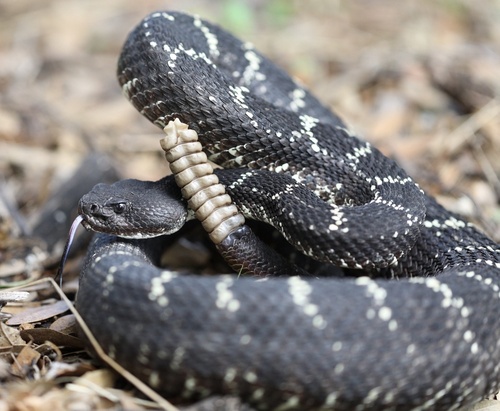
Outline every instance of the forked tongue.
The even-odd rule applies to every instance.
[[[65,264],[77,229],[80,224],[83,220],[83,215],[78,215],[73,222],[69,231],[68,236],[63,252],[55,279],[59,279],[59,284],[62,289],[62,276]]]

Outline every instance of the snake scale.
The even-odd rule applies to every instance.
[[[98,234],[89,251],[81,276],[76,306],[105,350],[116,360],[164,395],[186,401],[219,394],[237,396],[257,410],[445,410],[476,401],[500,389],[500,247],[428,196],[392,161],[348,130],[342,121],[247,43],[243,43],[220,28],[197,17],[175,12],[156,12],[148,16],[129,34],[118,63],[118,76],[125,95],[142,114],[161,128],[176,117],[196,132],[209,159],[225,169],[215,171],[242,213],[272,224],[298,251],[329,266],[347,267],[354,276],[303,277],[282,275],[261,280],[233,275],[200,276],[177,273],[155,267],[159,250],[171,236],[148,239],[123,239],[112,235]],[[183,204],[179,191],[169,178],[160,181],[160,191],[168,192],[174,203]],[[141,207],[148,210],[149,194],[131,189]],[[186,211],[172,217],[172,224],[183,225]]]

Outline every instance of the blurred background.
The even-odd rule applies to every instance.
[[[228,29],[241,38],[250,42],[295,77],[342,117],[357,132],[396,160],[428,191],[447,207],[472,220],[499,242],[500,238],[500,104],[498,100],[500,81],[500,1],[494,0],[173,0],[0,0],[0,286],[53,273],[80,196],[97,182],[121,178],[158,179],[168,171],[158,141],[162,133],[139,114],[122,95],[115,76],[118,54],[127,34],[146,14],[159,9],[180,10],[197,14]],[[75,291],[79,260],[74,258],[74,282],[65,280],[66,291]]]

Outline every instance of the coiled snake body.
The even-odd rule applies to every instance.
[[[367,143],[352,135],[338,118],[259,53],[212,24],[184,14],[158,12],[149,16],[131,32],[119,60],[118,77],[126,96],[142,114],[161,128],[176,117],[196,131],[210,160],[225,168],[217,173],[243,214],[271,223],[301,252],[321,262],[355,270],[364,275],[352,278],[284,276],[263,281],[230,275],[205,277],[178,274],[155,268],[160,240],[129,240],[99,234],[91,247],[81,277],[77,306],[101,344],[111,355],[154,388],[167,395],[186,399],[218,394],[238,395],[257,409],[296,410],[321,409],[451,409],[479,400],[500,388],[500,247],[424,194],[398,166]],[[159,183],[182,208],[183,203],[170,178]],[[140,196],[148,208],[148,193]],[[186,219],[182,212],[174,218]]]

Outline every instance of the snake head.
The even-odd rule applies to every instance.
[[[78,206],[78,210],[83,219],[82,224],[87,230],[110,234],[125,238],[149,238],[176,232],[183,226],[187,218],[187,207],[172,177],[155,182],[144,181],[128,179],[117,182],[111,185],[99,183],[88,193],[81,198]]]

